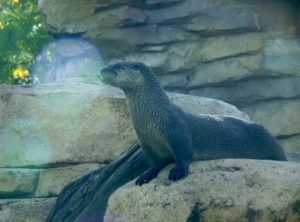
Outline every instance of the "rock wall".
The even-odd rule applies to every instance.
[[[129,147],[137,141],[130,119],[124,96],[120,90],[102,85],[93,85],[74,79],[76,80],[62,81],[40,85],[33,88],[24,88],[20,86],[12,86],[0,85],[0,216],[0,221],[11,222],[22,222],[27,221],[44,222],[56,201],[58,195],[64,186],[90,172],[103,167],[121,155]],[[196,113],[224,114],[236,116],[248,120],[248,116],[233,106],[217,100],[177,94],[172,93],[171,97],[172,101],[188,111]]]
[[[144,0],[135,1],[123,0],[106,1],[68,0],[64,1],[54,0],[40,0],[40,9],[45,16],[45,21],[51,31],[57,33],[79,34],[93,41],[98,47],[102,54],[105,63],[111,63],[122,60],[136,61],[142,61],[151,66],[159,76],[162,84],[167,90],[220,99],[233,104],[250,115],[252,120],[259,122],[268,128],[279,140],[292,159],[300,159],[299,151],[300,137],[300,38],[300,5],[298,1],[290,0],[256,0],[252,1],[234,0]]]

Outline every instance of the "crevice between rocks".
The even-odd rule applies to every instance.
[[[197,202],[192,209],[192,210],[187,220],[187,222],[203,222],[204,220],[203,216],[202,215],[202,214],[204,210],[201,203]]]

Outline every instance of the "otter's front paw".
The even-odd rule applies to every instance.
[[[151,168],[145,172],[136,180],[135,184],[140,186],[144,184],[149,182],[157,176],[159,172],[159,170],[155,168]]]
[[[169,180],[171,180],[175,181],[187,176],[188,174],[188,167],[187,167],[180,165],[175,165],[175,167],[173,167],[170,171],[169,176]]]

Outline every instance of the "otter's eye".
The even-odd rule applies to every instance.
[[[134,70],[138,70],[139,68],[139,66],[138,65],[134,65],[133,68]]]
[[[118,70],[124,70],[125,68],[124,67],[120,65],[116,65],[115,68]]]

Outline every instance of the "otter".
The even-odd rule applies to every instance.
[[[188,175],[189,164],[193,160],[207,160],[227,158],[237,158],[260,159],[277,160],[285,161],[286,158],[282,148],[277,142],[275,138],[262,126],[256,123],[250,122],[234,117],[202,114],[198,115],[187,113],[171,102],[159,83],[159,82],[151,68],[142,63],[134,62],[124,62],[108,66],[101,71],[100,78],[102,82],[119,88],[123,90],[126,96],[132,122],[145,156],[149,164],[150,168],[139,177],[136,181],[136,185],[141,185],[150,181],[157,176],[162,169],[171,162],[175,162],[175,166],[170,170],[168,178],[173,181],[178,180]]]

